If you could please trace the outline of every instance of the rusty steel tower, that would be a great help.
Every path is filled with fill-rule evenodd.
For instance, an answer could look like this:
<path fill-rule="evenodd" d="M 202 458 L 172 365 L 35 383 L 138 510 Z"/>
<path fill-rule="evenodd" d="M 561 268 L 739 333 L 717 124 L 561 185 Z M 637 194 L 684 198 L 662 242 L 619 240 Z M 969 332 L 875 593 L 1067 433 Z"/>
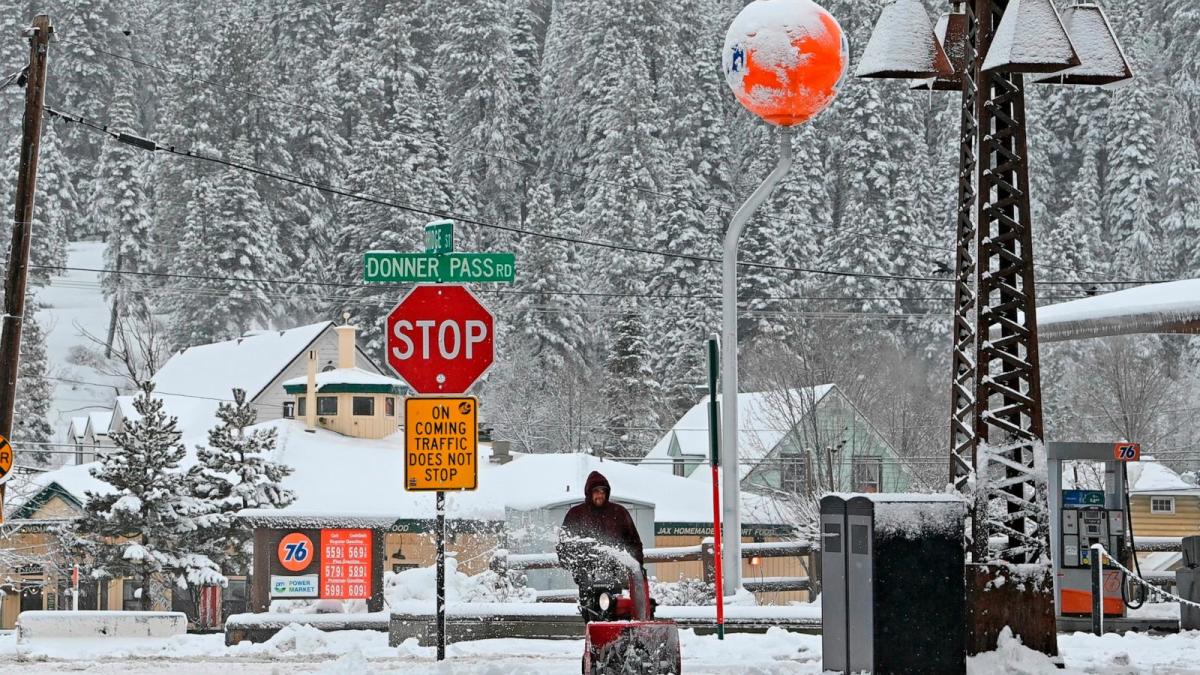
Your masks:
<path fill-rule="evenodd" d="M 855 74 L 860 77 L 913 79 L 913 88 L 961 92 L 953 300 L 949 482 L 973 502 L 968 531 L 968 650 L 973 653 L 993 648 L 1000 629 L 1009 624 L 1028 646 L 1053 655 L 1056 651 L 1052 582 L 1048 566 L 1013 568 L 1014 563 L 1042 563 L 1048 555 L 1048 527 L 1043 478 L 1038 476 L 1043 427 L 1037 332 L 1025 94 L 1027 81 L 1060 84 L 1112 85 L 1132 78 L 1131 70 L 1100 6 L 1076 3 L 1060 15 L 1050 0 L 960 0 L 933 25 L 919 0 L 899 0 L 884 8 Z M 1020 570 L 1030 583 L 999 585 L 990 582 Z"/>

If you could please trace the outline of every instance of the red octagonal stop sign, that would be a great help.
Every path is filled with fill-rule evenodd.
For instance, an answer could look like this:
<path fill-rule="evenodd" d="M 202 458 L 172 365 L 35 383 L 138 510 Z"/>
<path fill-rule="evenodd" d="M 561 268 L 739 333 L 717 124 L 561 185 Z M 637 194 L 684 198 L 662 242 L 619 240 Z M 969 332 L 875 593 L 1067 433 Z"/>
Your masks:
<path fill-rule="evenodd" d="M 410 385 L 415 392 L 423 394 L 450 394 L 465 393 L 493 362 L 493 316 L 463 285 L 418 285 L 386 316 L 386 360 L 393 370 Z"/>

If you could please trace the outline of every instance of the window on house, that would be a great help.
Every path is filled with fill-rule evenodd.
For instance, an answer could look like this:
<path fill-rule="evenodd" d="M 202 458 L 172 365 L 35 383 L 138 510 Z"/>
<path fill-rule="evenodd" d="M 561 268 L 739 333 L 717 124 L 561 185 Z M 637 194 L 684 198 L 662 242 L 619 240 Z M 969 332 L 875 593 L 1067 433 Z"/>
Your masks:
<path fill-rule="evenodd" d="M 127 611 L 137 611 L 141 609 L 141 601 L 137 594 L 140 589 L 140 585 L 132 579 L 126 578 L 122 586 L 122 610 Z"/>
<path fill-rule="evenodd" d="M 75 451 L 76 465 L 84 464 L 84 457 L 83 448 L 82 444 L 75 444 Z"/>
<path fill-rule="evenodd" d="M 338 411 L 338 404 L 337 397 L 333 396 L 318 396 L 316 412 L 319 415 L 337 415 Z"/>
<path fill-rule="evenodd" d="M 780 455 L 780 486 L 783 491 L 796 494 L 804 493 L 807 489 L 807 465 L 805 455 L 798 453 L 785 453 Z"/>
<path fill-rule="evenodd" d="M 300 417 L 305 417 L 307 413 L 306 412 L 306 404 L 304 396 L 298 396 L 296 400 L 296 414 Z"/>
<path fill-rule="evenodd" d="M 875 493 L 880 491 L 882 470 L 882 461 L 878 458 L 855 458 L 852 463 L 854 487 L 856 492 Z"/>
<path fill-rule="evenodd" d="M 321 372 L 330 372 L 335 370 L 335 366 L 331 364 L 324 367 L 323 367 Z"/>
<path fill-rule="evenodd" d="M 283 403 L 283 417 L 287 419 L 291 419 L 295 417 L 296 411 L 296 403 L 292 401 L 287 401 Z"/>
<path fill-rule="evenodd" d="M 1151 497 L 1151 514 L 1175 514 L 1175 501 L 1173 497 Z"/>
<path fill-rule="evenodd" d="M 355 396 L 352 400 L 352 407 L 353 415 L 358 416 L 373 416 L 375 408 L 375 401 L 374 397 L 365 397 Z"/>
<path fill-rule="evenodd" d="M 386 416 L 396 416 L 396 402 L 395 398 L 391 397 L 387 397 L 385 400 L 385 412 Z"/>
<path fill-rule="evenodd" d="M 675 476 L 684 477 L 685 475 L 685 465 L 684 461 L 682 457 L 675 457 L 673 460 L 673 473 Z"/>

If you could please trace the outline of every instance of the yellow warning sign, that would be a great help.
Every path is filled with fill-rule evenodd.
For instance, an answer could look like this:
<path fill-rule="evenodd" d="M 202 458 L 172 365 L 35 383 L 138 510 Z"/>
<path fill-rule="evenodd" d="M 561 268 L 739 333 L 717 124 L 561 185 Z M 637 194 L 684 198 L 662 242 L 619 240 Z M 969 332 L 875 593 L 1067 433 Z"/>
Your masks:
<path fill-rule="evenodd" d="M 477 400 L 473 397 L 432 397 L 408 397 L 405 401 L 405 488 L 410 491 L 436 491 L 473 490 L 477 488 L 478 469 L 477 458 Z"/>
<path fill-rule="evenodd" d="M 14 460 L 14 452 L 12 447 L 4 436 L 0 434 L 0 484 L 6 482 L 11 476 L 11 472 Z"/>

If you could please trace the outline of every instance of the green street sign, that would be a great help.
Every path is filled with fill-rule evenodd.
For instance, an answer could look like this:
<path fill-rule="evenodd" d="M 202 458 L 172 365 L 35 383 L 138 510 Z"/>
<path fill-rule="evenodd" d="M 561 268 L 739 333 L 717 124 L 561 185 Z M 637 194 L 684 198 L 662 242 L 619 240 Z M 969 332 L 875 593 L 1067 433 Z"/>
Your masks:
<path fill-rule="evenodd" d="M 441 255 L 387 251 L 369 251 L 364 254 L 364 281 L 378 283 L 427 282 L 469 283 L 512 282 L 515 277 L 515 253 L 449 253 Z"/>
<path fill-rule="evenodd" d="M 436 255 L 447 254 L 453 252 L 453 221 L 448 220 L 429 222 L 425 227 L 425 253 Z"/>

